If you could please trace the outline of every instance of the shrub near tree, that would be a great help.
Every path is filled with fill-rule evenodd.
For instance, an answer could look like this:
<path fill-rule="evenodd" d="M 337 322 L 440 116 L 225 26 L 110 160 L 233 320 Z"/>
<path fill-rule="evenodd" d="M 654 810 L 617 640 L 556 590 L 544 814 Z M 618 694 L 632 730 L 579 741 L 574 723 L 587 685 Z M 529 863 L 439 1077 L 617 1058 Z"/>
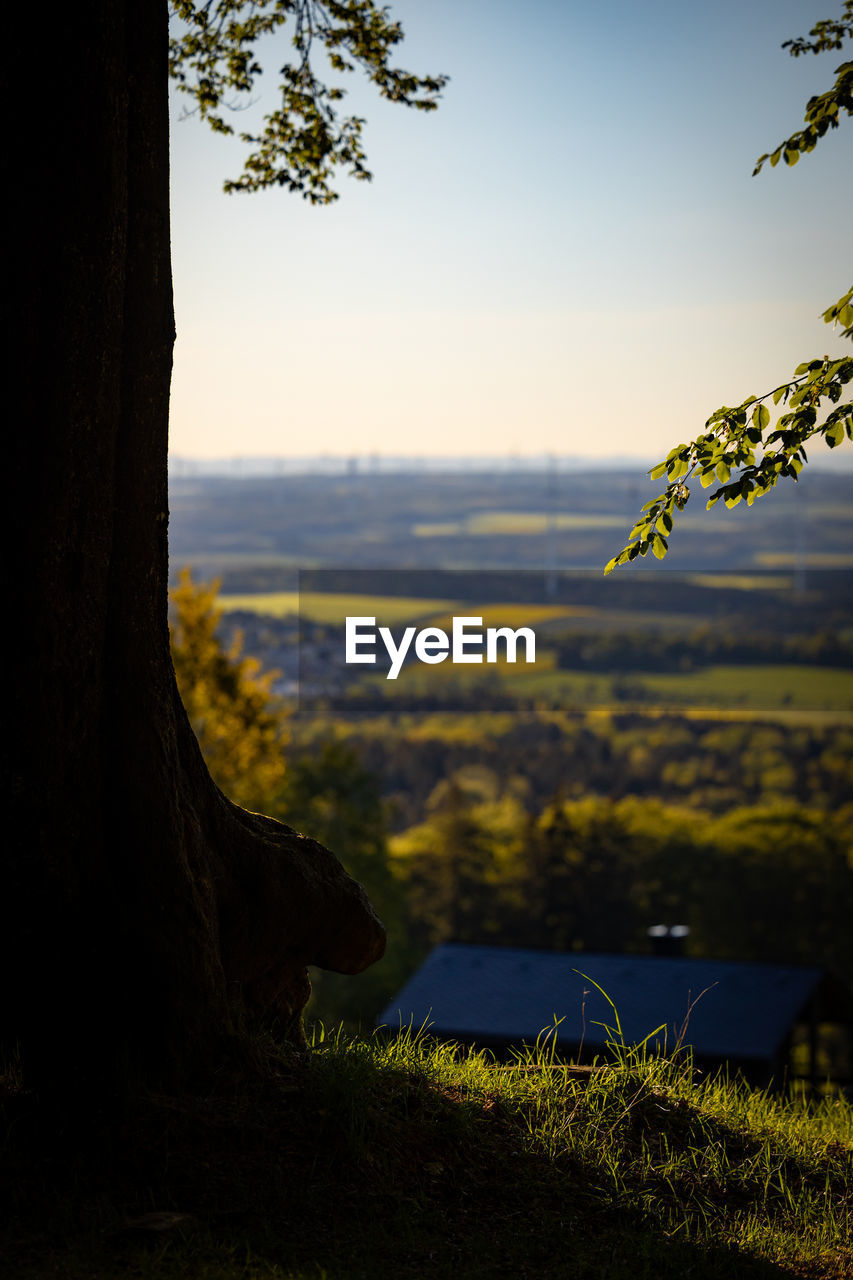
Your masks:
<path fill-rule="evenodd" d="M 219 582 L 194 584 L 189 569 L 183 569 L 177 586 L 171 590 L 171 653 L 181 697 L 214 782 L 235 801 L 249 809 L 276 814 L 287 775 L 285 753 L 288 738 L 286 706 L 270 691 L 277 672 L 263 672 L 258 659 L 242 655 L 242 636 L 238 632 L 227 651 L 216 632 L 223 612 L 216 604 Z"/>
<path fill-rule="evenodd" d="M 347 977 L 315 970 L 307 1017 L 327 1023 L 369 1023 L 415 963 L 399 882 L 393 877 L 389 864 L 386 816 L 378 778 L 364 768 L 354 750 L 333 736 L 297 750 L 290 745 L 288 708 L 272 691 L 276 671 L 263 671 L 257 658 L 245 655 L 239 630 L 226 650 L 218 632 L 223 610 L 217 605 L 218 583 L 195 582 L 185 568 L 171 593 L 171 650 L 181 697 L 214 782 L 230 796 L 249 809 L 259 810 L 337 850 L 347 872 L 364 885 L 385 926 L 391 929 L 391 943 L 382 961 L 361 975 Z"/>

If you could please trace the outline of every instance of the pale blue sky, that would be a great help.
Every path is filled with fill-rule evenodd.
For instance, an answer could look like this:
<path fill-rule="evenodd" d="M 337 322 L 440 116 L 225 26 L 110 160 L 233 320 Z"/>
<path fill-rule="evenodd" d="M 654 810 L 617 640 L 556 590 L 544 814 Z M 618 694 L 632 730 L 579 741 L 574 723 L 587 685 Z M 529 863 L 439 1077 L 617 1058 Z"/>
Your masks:
<path fill-rule="evenodd" d="M 851 51 L 792 59 L 778 46 L 840 8 L 837 0 L 614 1 L 601 7 L 569 0 L 399 0 L 391 6 L 408 31 L 396 61 L 412 70 L 452 76 L 437 113 L 417 113 L 382 102 L 355 76 L 346 77 L 351 110 L 367 117 L 366 146 L 373 184 L 340 178 L 336 205 L 316 208 L 282 191 L 225 197 L 220 184 L 240 171 L 241 142 L 214 136 L 197 120 L 180 121 L 181 98 L 173 113 L 173 254 L 178 331 L 172 405 L 172 451 L 192 457 L 371 453 L 632 455 L 651 464 L 674 443 L 696 433 L 712 409 L 777 385 L 802 358 L 843 349 L 817 317 L 850 284 L 853 125 L 842 126 L 797 165 L 750 177 L 755 158 L 799 127 L 806 98 L 828 86 L 835 68 Z M 266 85 L 256 105 L 233 119 L 238 130 L 274 100 Z M 285 58 L 282 48 L 261 55 L 272 71 Z"/>

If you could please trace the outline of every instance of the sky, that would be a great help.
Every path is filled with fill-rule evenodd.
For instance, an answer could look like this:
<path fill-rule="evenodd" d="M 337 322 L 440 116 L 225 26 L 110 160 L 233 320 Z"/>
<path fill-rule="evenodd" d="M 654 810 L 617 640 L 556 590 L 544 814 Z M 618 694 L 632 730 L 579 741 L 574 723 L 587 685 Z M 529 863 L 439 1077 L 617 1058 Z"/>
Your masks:
<path fill-rule="evenodd" d="M 238 176 L 246 146 L 185 115 L 189 100 L 175 93 L 172 117 L 172 242 L 177 328 L 171 414 L 171 452 L 191 458 L 329 455 L 554 455 L 656 462 L 676 443 L 694 437 L 712 410 L 764 392 L 790 376 L 799 361 L 847 347 L 818 317 L 850 285 L 853 123 L 832 132 L 794 168 L 778 167 L 751 178 L 754 161 L 800 127 L 807 98 L 829 87 L 850 50 L 792 59 L 779 45 L 841 9 L 837 0 L 612 1 L 605 6 L 566 0 L 397 0 L 390 6 L 407 31 L 394 62 L 416 72 L 451 76 L 436 113 L 417 112 L 382 101 L 356 73 L 346 77 L 346 108 L 366 118 L 365 142 L 372 183 L 338 177 L 339 201 L 321 208 L 281 190 L 225 196 L 221 182 Z M 287 58 L 286 37 L 259 50 L 265 74 L 252 103 L 232 116 L 235 130 L 250 128 L 275 102 L 274 70 Z"/>

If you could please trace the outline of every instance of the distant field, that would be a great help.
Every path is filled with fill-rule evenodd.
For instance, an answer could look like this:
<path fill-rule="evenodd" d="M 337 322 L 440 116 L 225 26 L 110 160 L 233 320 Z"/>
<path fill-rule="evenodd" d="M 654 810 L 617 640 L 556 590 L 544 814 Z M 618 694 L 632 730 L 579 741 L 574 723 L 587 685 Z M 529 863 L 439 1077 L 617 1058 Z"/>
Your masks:
<path fill-rule="evenodd" d="M 720 666 L 675 676 L 659 675 L 643 676 L 643 683 L 661 697 L 677 698 L 691 704 L 712 701 L 718 705 L 737 707 L 787 706 L 793 709 L 853 710 L 853 671 L 800 665 Z"/>
<path fill-rule="evenodd" d="M 618 529 L 628 531 L 632 518 L 614 514 L 591 514 L 548 513 L 540 511 L 487 511 L 473 514 L 461 521 L 420 522 L 412 526 L 412 534 L 416 537 L 457 537 L 461 536 L 484 537 L 497 535 L 542 536 L 550 528 L 560 531 Z M 700 518 L 687 516 L 681 518 L 680 527 L 700 527 Z"/>
<path fill-rule="evenodd" d="M 786 551 L 784 552 L 760 552 L 755 555 L 755 561 L 758 567 L 770 569 L 806 567 L 816 569 L 845 569 L 853 567 L 853 552 L 810 552 L 803 555 Z"/>
<path fill-rule="evenodd" d="M 685 575 L 685 580 L 692 585 L 700 586 L 713 590 L 717 589 L 750 591 L 755 590 L 765 590 L 782 591 L 790 589 L 792 582 L 791 575 L 763 573 L 759 574 L 707 573 L 703 572 Z"/>
<path fill-rule="evenodd" d="M 408 666 L 393 684 L 378 676 L 370 678 L 391 698 L 433 693 L 439 695 L 453 684 L 462 690 L 486 679 L 500 682 L 517 697 L 538 699 L 566 707 L 604 707 L 616 710 L 632 706 L 644 710 L 673 708 L 683 713 L 695 710 L 697 714 L 714 711 L 738 715 L 770 712 L 806 722 L 810 717 L 840 719 L 853 716 L 853 671 L 801 665 L 714 666 L 695 672 L 667 674 L 653 673 L 606 673 L 555 669 L 551 652 L 538 655 L 534 670 L 523 662 L 461 668 L 445 664 L 427 670 Z"/>
<path fill-rule="evenodd" d="M 508 626 L 515 628 L 564 619 L 598 617 L 600 611 L 592 607 L 534 604 L 468 604 L 455 602 L 451 612 L 444 612 L 429 619 L 431 625 L 450 631 L 453 616 L 473 616 L 482 618 L 484 628 Z"/>
<path fill-rule="evenodd" d="M 624 677 L 578 671 L 539 670 L 532 673 L 517 666 L 513 669 L 512 688 L 518 694 L 540 694 L 562 702 L 593 703 L 612 703 L 619 690 L 618 702 L 652 702 L 682 707 L 687 706 L 717 707 L 738 710 L 786 709 L 804 711 L 853 712 L 853 671 L 800 665 L 732 666 L 726 665 L 680 674 L 632 673 Z"/>
<path fill-rule="evenodd" d="M 225 611 L 241 610 L 279 617 L 299 615 L 320 623 L 342 624 L 346 616 L 376 616 L 382 626 L 428 618 L 454 608 L 454 601 L 408 597 L 390 597 L 337 593 L 308 593 L 282 592 L 277 593 L 237 594 L 224 594 L 219 596 L 219 603 Z"/>
<path fill-rule="evenodd" d="M 340 593 L 302 593 L 301 615 L 319 623 L 343 623 L 345 616 L 376 616 L 380 625 L 427 623 L 449 630 L 452 616 L 482 616 L 485 626 L 542 626 L 544 640 L 547 632 L 561 629 L 556 625 L 566 619 L 586 631 L 592 623 L 596 630 L 622 632 L 648 628 L 658 629 L 663 617 L 659 612 L 555 604 L 471 604 L 456 600 Z M 295 591 L 266 593 L 222 593 L 217 599 L 224 611 L 240 610 L 281 618 L 300 613 L 300 595 Z M 668 614 L 665 622 L 670 631 L 692 630 L 707 618 L 698 613 Z M 739 584 L 745 586 L 752 581 L 745 577 Z"/>
<path fill-rule="evenodd" d="M 342 624 L 346 616 L 375 616 L 380 626 L 421 621 L 450 631 L 453 615 L 483 617 L 483 626 L 511 626 L 515 628 L 546 621 L 597 616 L 598 612 L 595 608 L 564 605 L 473 604 L 439 599 L 336 593 L 280 593 L 221 594 L 218 599 L 224 611 L 246 611 L 278 617 L 299 614 L 316 622 Z"/>
<path fill-rule="evenodd" d="M 298 614 L 299 592 L 279 592 L 273 593 L 219 594 L 217 603 L 226 613 L 230 611 L 243 611 L 279 617 Z"/>

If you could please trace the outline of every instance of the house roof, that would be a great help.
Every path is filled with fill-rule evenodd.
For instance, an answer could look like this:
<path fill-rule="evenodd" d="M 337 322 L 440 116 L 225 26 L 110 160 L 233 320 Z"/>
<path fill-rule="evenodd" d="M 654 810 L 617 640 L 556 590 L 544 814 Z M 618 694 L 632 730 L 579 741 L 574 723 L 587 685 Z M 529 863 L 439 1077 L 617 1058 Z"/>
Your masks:
<path fill-rule="evenodd" d="M 379 1025 L 426 1027 L 435 1034 L 488 1044 L 531 1042 L 561 1018 L 557 1041 L 568 1046 L 603 1047 L 609 1036 L 599 1023 L 615 1026 L 615 1011 L 592 983 L 597 983 L 615 1004 L 625 1042 L 638 1043 L 664 1023 L 667 1045 L 674 1046 L 690 1009 L 683 1043 L 691 1045 L 697 1057 L 772 1060 L 822 981 L 822 970 L 810 967 L 626 954 L 566 953 L 446 943 L 436 948 L 395 999 L 380 1013 Z"/>

